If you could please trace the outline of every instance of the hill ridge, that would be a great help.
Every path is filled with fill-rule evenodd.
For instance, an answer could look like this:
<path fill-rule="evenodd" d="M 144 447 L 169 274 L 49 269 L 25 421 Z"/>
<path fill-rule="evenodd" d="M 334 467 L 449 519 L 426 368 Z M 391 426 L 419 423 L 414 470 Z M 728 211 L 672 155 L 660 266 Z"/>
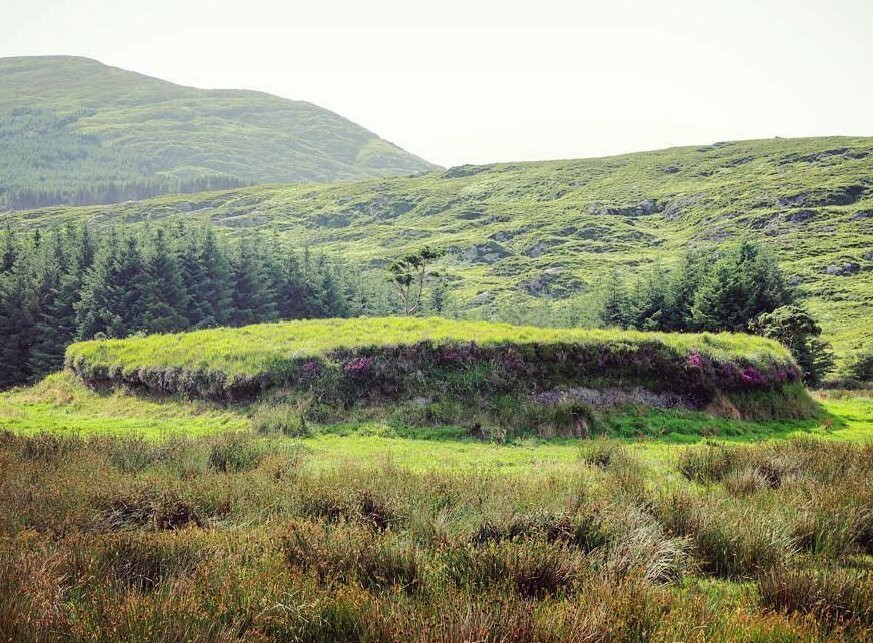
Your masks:
<path fill-rule="evenodd" d="M 259 183 L 355 180 L 416 173 L 438 168 L 340 115 L 307 101 L 292 100 L 255 90 L 203 89 L 182 85 L 76 56 L 0 57 L 0 209 L 20 209 L 57 204 L 111 203 L 165 194 Z"/>

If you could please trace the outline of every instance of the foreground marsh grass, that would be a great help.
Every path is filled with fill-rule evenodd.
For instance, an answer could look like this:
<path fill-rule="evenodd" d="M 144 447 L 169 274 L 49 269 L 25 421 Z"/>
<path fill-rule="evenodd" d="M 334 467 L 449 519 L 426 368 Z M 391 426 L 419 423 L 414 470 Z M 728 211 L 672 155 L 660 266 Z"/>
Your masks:
<path fill-rule="evenodd" d="M 0 631 L 14 640 L 104 639 L 175 640 L 531 641 L 868 639 L 871 635 L 873 500 L 868 482 L 873 472 L 872 447 L 834 441 L 795 440 L 748 446 L 643 447 L 620 442 L 589 442 L 571 458 L 512 469 L 412 468 L 370 458 L 336 458 L 298 446 L 308 440 L 274 439 L 236 433 L 156 442 L 100 435 L 87 439 L 53 434 L 22 436 L 0 433 Z M 741 490 L 730 483 L 729 469 L 746 462 L 767 484 Z M 857 516 L 848 528 L 830 516 Z M 700 461 L 728 463 L 703 469 L 689 464 Z M 792 475 L 765 477 L 778 466 Z"/>
<path fill-rule="evenodd" d="M 490 441 L 471 437 L 468 426 L 412 426 L 367 408 L 355 421 L 300 424 L 298 416 L 286 421 L 267 403 L 225 406 L 206 402 L 93 391 L 68 372 L 50 376 L 38 385 L 0 394 L 0 627 L 11 640 L 238 640 L 365 641 L 862 640 L 872 637 L 873 497 L 868 483 L 873 471 L 873 399 L 832 393 L 821 398 L 823 417 L 810 420 L 755 422 L 712 418 L 704 413 L 627 408 L 604 415 L 598 428 L 621 439 L 542 439 L 531 432 Z"/>

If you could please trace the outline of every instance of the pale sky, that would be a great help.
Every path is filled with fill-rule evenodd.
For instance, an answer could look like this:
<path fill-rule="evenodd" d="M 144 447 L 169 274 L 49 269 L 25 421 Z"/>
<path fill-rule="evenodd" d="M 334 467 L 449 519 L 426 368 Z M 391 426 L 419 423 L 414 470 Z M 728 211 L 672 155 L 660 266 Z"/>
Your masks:
<path fill-rule="evenodd" d="M 719 140 L 820 135 L 873 135 L 873 0 L 603 0 L 499 2 L 468 0 L 365 0 L 357 1 L 313 0 L 303 3 L 289 0 L 0 0 L 0 55 L 76 54 L 179 83 L 207 88 L 248 88 L 315 103 L 349 118 L 410 151 L 441 165 L 594 156 Z"/>

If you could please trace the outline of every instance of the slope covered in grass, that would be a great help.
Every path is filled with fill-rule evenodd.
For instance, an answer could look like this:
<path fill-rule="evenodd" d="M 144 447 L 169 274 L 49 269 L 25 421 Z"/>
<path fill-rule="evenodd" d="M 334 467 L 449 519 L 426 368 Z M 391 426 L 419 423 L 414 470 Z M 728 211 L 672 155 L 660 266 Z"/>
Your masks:
<path fill-rule="evenodd" d="M 159 440 L 173 435 L 196 436 L 221 432 L 246 430 L 250 429 L 250 418 L 243 412 L 214 405 L 202 401 L 166 400 L 160 401 L 126 394 L 121 391 L 103 394 L 88 389 L 82 382 L 67 373 L 55 373 L 32 386 L 0 393 L 0 428 L 22 434 L 49 432 L 86 436 L 108 434 L 126 435 Z"/>
<path fill-rule="evenodd" d="M 12 226 L 42 227 L 70 221 L 132 225 L 175 219 L 213 224 L 235 235 L 267 230 L 313 248 L 327 249 L 373 270 L 381 270 L 387 260 L 427 244 L 447 252 L 439 267 L 459 308 L 522 319 L 534 318 L 544 302 L 550 302 L 546 322 L 562 311 L 590 322 L 590 300 L 574 307 L 575 297 L 587 298 L 613 268 L 632 276 L 658 264 L 669 266 L 684 249 L 747 235 L 771 246 L 804 302 L 820 320 L 825 336 L 843 357 L 873 341 L 870 303 L 873 293 L 873 139 L 833 137 L 732 142 L 592 159 L 461 167 L 414 178 L 400 178 L 352 184 L 256 187 L 101 207 L 44 209 L 4 217 Z"/>
<path fill-rule="evenodd" d="M 111 203 L 158 194 L 253 183 L 349 180 L 408 174 L 435 167 L 338 115 L 310 103 L 288 100 L 255 91 L 196 89 L 182 86 L 74 56 L 0 58 L 0 209 L 64 203 Z"/>
<path fill-rule="evenodd" d="M 254 399 L 268 389 L 289 388 L 342 407 L 423 398 L 424 404 L 466 401 L 472 407 L 502 396 L 526 397 L 546 406 L 570 396 L 580 397 L 580 389 L 622 391 L 633 388 L 677 395 L 677 403 L 703 407 L 730 393 L 738 404 L 755 393 L 797 396 L 799 371 L 787 351 L 778 343 L 749 335 L 673 334 L 520 327 L 485 322 L 453 321 L 440 318 L 362 318 L 337 320 L 309 320 L 113 340 L 95 340 L 72 345 L 67 352 L 66 365 L 91 385 L 131 386 L 157 392 L 233 401 Z M 803 416 L 809 408 L 802 404 L 763 415 Z"/>

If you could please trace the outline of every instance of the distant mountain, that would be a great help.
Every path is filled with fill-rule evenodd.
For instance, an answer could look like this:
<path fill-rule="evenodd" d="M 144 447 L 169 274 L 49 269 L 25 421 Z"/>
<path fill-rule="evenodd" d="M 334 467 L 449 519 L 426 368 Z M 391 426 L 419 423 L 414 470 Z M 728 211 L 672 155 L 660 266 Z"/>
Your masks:
<path fill-rule="evenodd" d="M 103 225 L 179 220 L 208 222 L 235 235 L 270 229 L 297 243 L 341 254 L 351 262 L 378 270 L 390 259 L 427 244 L 447 252 L 439 267 L 458 305 L 486 315 L 496 309 L 516 311 L 522 321 L 547 303 L 552 314 L 577 301 L 583 309 L 573 314 L 591 313 L 588 296 L 614 267 L 630 278 L 658 263 L 668 267 L 685 248 L 745 237 L 757 239 L 775 251 L 793 285 L 824 327 L 825 336 L 843 356 L 873 343 L 873 138 L 831 137 L 730 142 L 590 159 L 458 167 L 417 177 L 328 185 L 250 187 L 195 195 L 167 196 L 147 201 L 107 207 L 59 208 L 3 215 L 12 226 L 30 229 L 72 221 Z"/>
<path fill-rule="evenodd" d="M 275 182 L 291 183 L 354 180 L 411 174 L 436 169 L 433 165 L 401 149 L 341 116 L 312 104 L 252 91 L 195 89 L 105 65 L 86 58 L 62 56 L 0 58 L 0 209 L 21 209 L 57 204 L 111 203 L 163 194 Z"/>

